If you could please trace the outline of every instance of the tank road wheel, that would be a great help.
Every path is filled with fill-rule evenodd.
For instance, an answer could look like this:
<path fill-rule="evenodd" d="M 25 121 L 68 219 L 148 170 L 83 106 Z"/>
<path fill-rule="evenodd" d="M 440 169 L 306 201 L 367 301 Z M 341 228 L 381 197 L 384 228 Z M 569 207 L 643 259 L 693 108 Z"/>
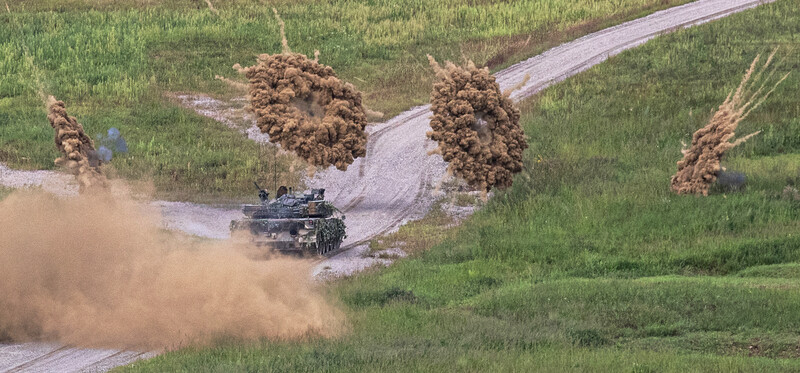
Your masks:
<path fill-rule="evenodd" d="M 319 247 L 319 251 L 320 255 L 323 255 L 330 251 L 330 241 L 326 238 L 322 231 L 317 232 L 317 244 Z"/>
<path fill-rule="evenodd" d="M 340 246 L 341 242 L 342 241 L 327 241 L 324 246 L 325 248 L 325 254 L 338 250 Z"/>
<path fill-rule="evenodd" d="M 309 245 L 307 249 L 307 252 L 317 254 L 319 255 L 320 254 L 320 250 L 318 245 L 315 243 L 313 243 Z"/>

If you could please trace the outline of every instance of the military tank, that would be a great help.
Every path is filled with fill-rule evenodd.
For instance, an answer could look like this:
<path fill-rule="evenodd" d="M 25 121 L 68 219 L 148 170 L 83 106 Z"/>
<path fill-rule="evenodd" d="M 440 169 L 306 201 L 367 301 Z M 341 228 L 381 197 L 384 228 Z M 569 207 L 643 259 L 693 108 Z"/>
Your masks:
<path fill-rule="evenodd" d="M 276 250 L 284 253 L 325 255 L 338 249 L 346 236 L 345 217 L 329 202 L 324 199 L 325 189 L 311 189 L 310 193 L 296 194 L 282 186 L 276 193 L 277 198 L 270 200 L 269 193 L 254 183 L 259 191 L 260 205 L 243 205 L 244 219 L 232 221 L 230 227 L 232 236 L 246 237 L 257 246 Z"/>

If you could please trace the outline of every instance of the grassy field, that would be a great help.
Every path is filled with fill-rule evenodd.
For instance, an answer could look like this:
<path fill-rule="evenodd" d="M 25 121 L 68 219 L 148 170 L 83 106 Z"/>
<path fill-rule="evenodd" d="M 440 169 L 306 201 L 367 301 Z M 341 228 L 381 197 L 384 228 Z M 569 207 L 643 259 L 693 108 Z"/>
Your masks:
<path fill-rule="evenodd" d="M 337 339 L 251 344 L 223 343 L 217 348 L 180 350 L 119 370 L 125 372 L 166 371 L 500 371 L 745 372 L 800 371 L 800 201 L 781 196 L 786 185 L 800 182 L 800 49 L 796 48 L 800 31 L 800 7 L 797 0 L 783 1 L 654 40 L 543 92 L 525 104 L 524 125 L 530 141 L 525 172 L 517 177 L 512 189 L 493 198 L 486 207 L 460 226 L 442 233 L 415 225 L 403 229 L 441 243 L 391 267 L 333 283 L 329 290 L 346 310 L 353 330 Z M 668 187 L 680 156 L 681 139 L 687 141 L 737 84 L 754 56 L 782 44 L 780 71 L 796 70 L 768 101 L 740 126 L 742 134 L 761 129 L 762 134 L 732 151 L 723 164 L 748 175 L 747 189 L 733 193 L 717 192 L 708 197 L 675 196 Z"/>
<path fill-rule="evenodd" d="M 278 172 L 288 184 L 297 184 L 297 177 L 289 174 L 287 157 L 273 165 L 274 148 L 256 146 L 226 127 L 181 108 L 167 96 L 173 92 L 199 92 L 225 98 L 238 93 L 213 77 L 217 74 L 240 80 L 231 65 L 254 63 L 256 54 L 280 52 L 279 30 L 270 9 L 274 4 L 286 20 L 289 42 L 295 51 L 311 54 L 316 48 L 322 52 L 321 62 L 335 67 L 341 76 L 363 90 L 366 105 L 389 116 L 411 106 L 427 102 L 432 75 L 424 55 L 429 52 L 441 59 L 460 59 L 462 54 L 497 69 L 559 42 L 660 9 L 689 1 L 685 0 L 603 0 L 589 3 L 559 0 L 529 0 L 513 2 L 493 2 L 416 0 L 409 2 L 359 0 L 276 2 L 214 1 L 220 15 L 210 12 L 204 1 L 106 0 L 27 0 L 11 3 L 11 13 L 0 12 L 0 147 L 0 162 L 27 169 L 51 168 L 56 154 L 37 90 L 36 78 L 47 92 L 66 102 L 69 113 L 79 118 L 90 133 L 101 133 L 115 125 L 131 143 L 131 152 L 113 161 L 120 177 L 152 179 L 161 195 L 183 200 L 197 193 L 218 196 L 252 194 L 251 181 Z M 31 60 L 20 58 L 28 51 Z"/>

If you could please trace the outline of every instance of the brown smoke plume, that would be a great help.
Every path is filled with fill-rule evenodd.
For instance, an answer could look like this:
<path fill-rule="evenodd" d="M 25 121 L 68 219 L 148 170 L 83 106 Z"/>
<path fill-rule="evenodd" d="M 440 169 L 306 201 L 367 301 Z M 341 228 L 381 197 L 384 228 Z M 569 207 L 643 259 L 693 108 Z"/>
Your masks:
<path fill-rule="evenodd" d="M 206 3 L 208 7 L 211 12 L 218 16 L 220 15 L 219 11 L 214 7 L 210 0 L 205 0 Z"/>
<path fill-rule="evenodd" d="M 354 86 L 339 79 L 332 68 L 318 63 L 316 54 L 313 60 L 304 55 L 291 52 L 286 41 L 283 21 L 278 18 L 281 28 L 283 53 L 274 55 L 260 54 L 256 65 L 246 68 L 233 66 L 249 78 L 251 105 L 261 131 L 268 134 L 271 142 L 278 143 L 285 149 L 293 152 L 312 165 L 326 167 L 333 165 L 344 171 L 356 158 L 365 156 L 367 136 L 365 130 L 367 120 L 360 93 Z"/>
<path fill-rule="evenodd" d="M 0 202 L 0 224 L 3 228 L 0 250 L 0 338 L 6 336 L 15 341 L 46 340 L 87 347 L 167 349 L 190 345 L 210 344 L 219 338 L 253 339 L 284 339 L 335 335 L 343 330 L 341 313 L 329 304 L 310 276 L 311 262 L 288 258 L 254 261 L 246 258 L 234 243 L 202 242 L 163 231 L 156 212 L 143 205 L 124 198 L 111 199 L 107 194 L 62 199 L 39 192 L 16 192 Z"/>
<path fill-rule="evenodd" d="M 433 117 L 430 123 L 432 130 L 427 133 L 429 138 L 439 143 L 438 151 L 449 164 L 449 170 L 472 186 L 488 192 L 493 186 L 503 189 L 512 185 L 513 174 L 522 171 L 522 153 L 528 146 L 522 129 L 519 124 L 520 114 L 507 94 L 503 94 L 495 80 L 487 68 L 479 69 L 470 60 L 463 68 L 448 61 L 443 69 L 432 56 L 428 56 L 431 65 L 434 69 L 438 80 L 434 85 L 431 95 Z"/>
<path fill-rule="evenodd" d="M 725 169 L 719 164 L 725 152 L 757 135 L 760 131 L 745 136 L 734 141 L 735 132 L 740 122 L 764 102 L 780 83 L 788 77 L 788 73 L 778 80 L 769 91 L 764 92 L 776 69 L 769 69 L 777 50 L 776 48 L 770 55 L 764 65 L 756 72 L 760 56 L 756 56 L 737 89 L 731 92 L 706 126 L 694 132 L 691 147 L 682 149 L 683 159 L 677 162 L 678 171 L 671 179 L 671 189 L 678 194 L 685 194 L 708 195 L 710 187 L 716 180 L 719 172 Z"/>
<path fill-rule="evenodd" d="M 55 160 L 56 164 L 65 168 L 77 178 L 81 191 L 92 189 L 105 189 L 108 183 L 100 168 L 101 163 L 96 154 L 93 141 L 85 132 L 82 125 L 75 118 L 68 115 L 63 101 L 56 100 L 53 96 L 49 96 L 46 105 L 48 109 L 48 119 L 55 132 L 55 143 L 63 156 Z"/>

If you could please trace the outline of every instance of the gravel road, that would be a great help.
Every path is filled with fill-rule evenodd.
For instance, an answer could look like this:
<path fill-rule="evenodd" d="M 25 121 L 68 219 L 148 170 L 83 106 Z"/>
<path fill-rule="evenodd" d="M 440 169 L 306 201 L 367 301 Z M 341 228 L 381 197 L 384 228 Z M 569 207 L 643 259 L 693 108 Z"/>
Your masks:
<path fill-rule="evenodd" d="M 348 237 L 343 246 L 345 251 L 321 263 L 317 273 L 326 276 L 352 272 L 353 266 L 365 267 L 364 258 L 351 253 L 363 251 L 363 244 L 371 238 L 396 229 L 406 221 L 421 217 L 427 212 L 435 198 L 434 188 L 445 176 L 446 166 L 441 157 L 426 154 L 436 146 L 424 136 L 428 128 L 429 106 L 419 106 L 385 122 L 370 127 L 367 157 L 357 160 L 345 173 L 331 169 L 318 173 L 308 182 L 309 186 L 327 188 L 327 196 L 347 215 Z M 598 32 L 562 45 L 495 74 L 502 88 L 506 89 L 517 84 L 528 74 L 531 81 L 511 95 L 516 100 L 522 100 L 557 82 L 587 69 L 624 50 L 637 46 L 658 35 L 712 20 L 775 0 L 700 0 L 692 3 L 657 12 L 649 16 Z M 67 372 L 102 371 L 143 358 L 151 357 L 152 353 L 71 348 L 49 343 L 27 343 L 23 344 L 0 344 L 0 372 L 47 372 L 52 371 Z M 236 210 L 172 202 L 155 202 L 163 210 L 167 227 L 207 237 L 226 238 L 229 220 L 238 216 Z M 38 186 L 58 194 L 74 194 L 74 189 L 64 182 L 65 175 L 50 171 L 14 171 L 0 165 L 0 184 L 11 187 Z M 206 109 L 210 103 L 198 100 Z"/>
<path fill-rule="evenodd" d="M 446 164 L 439 155 L 427 156 L 427 152 L 435 148 L 435 143 L 425 136 L 429 129 L 430 105 L 424 105 L 411 109 L 388 121 L 371 127 L 366 158 L 359 159 L 345 172 L 329 169 L 316 175 L 308 184 L 317 187 L 327 187 L 326 196 L 347 215 L 348 237 L 343 246 L 343 250 L 352 249 L 374 237 L 395 230 L 405 222 L 424 216 L 435 199 L 433 186 L 441 182 L 446 172 Z M 702 0 L 654 13 L 645 17 L 594 33 L 552 49 L 496 73 L 497 80 L 503 90 L 516 86 L 530 74 L 530 80 L 510 96 L 517 101 L 527 98 L 547 87 L 589 68 L 616 54 L 639 45 L 659 35 L 716 19 L 769 2 L 774 0 Z M 351 272 L 348 263 L 355 262 L 351 254 L 345 252 L 334 256 L 319 266 L 316 272 L 328 277 Z"/>

